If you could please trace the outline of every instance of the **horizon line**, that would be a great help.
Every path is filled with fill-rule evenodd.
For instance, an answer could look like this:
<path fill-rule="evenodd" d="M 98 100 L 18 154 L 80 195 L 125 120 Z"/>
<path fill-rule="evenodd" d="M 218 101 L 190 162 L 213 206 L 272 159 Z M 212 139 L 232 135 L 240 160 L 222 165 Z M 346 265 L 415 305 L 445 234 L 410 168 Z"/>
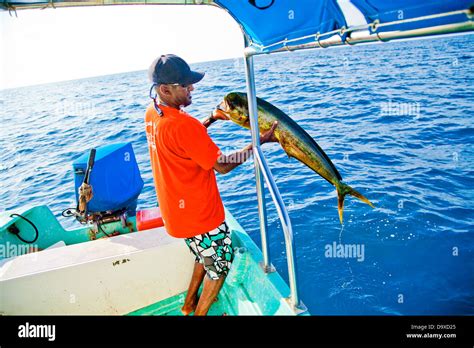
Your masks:
<path fill-rule="evenodd" d="M 132 73 L 136 72 L 147 71 L 147 69 L 140 69 L 138 70 L 134 70 L 117 72 L 109 74 L 88 76 L 77 78 L 61 80 L 50 81 L 50 82 L 35 83 L 27 85 L 21 85 L 12 87 L 8 87 L 4 88 L 0 87 L 0 92 L 1 92 L 23 88 L 42 86 L 58 83 L 74 81 L 78 81 L 92 78 L 96 78 L 100 77 L 117 75 L 127 73 Z M 233 57 L 221 59 L 201 61 L 190 62 L 189 65 L 197 64 L 223 61 L 237 59 L 243 59 L 243 55 L 242 57 Z"/>

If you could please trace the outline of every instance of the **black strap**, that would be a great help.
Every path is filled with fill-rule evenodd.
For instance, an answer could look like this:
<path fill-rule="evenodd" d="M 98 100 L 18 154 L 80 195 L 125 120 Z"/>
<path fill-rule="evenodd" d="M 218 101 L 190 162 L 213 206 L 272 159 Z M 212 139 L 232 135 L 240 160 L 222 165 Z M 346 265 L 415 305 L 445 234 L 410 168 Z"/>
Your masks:
<path fill-rule="evenodd" d="M 159 106 L 159 103 L 157 103 L 157 94 L 156 92 L 154 96 L 152 93 L 154 89 L 158 84 L 154 83 L 151 87 L 149 92 L 149 96 L 153 101 L 155 110 L 161 118 L 163 116 L 163 112 Z"/>
<path fill-rule="evenodd" d="M 33 243 L 37 240 L 39 236 L 39 232 L 36 226 L 28 219 L 21 215 L 17 214 L 11 214 L 10 217 L 18 216 L 19 217 L 23 219 L 32 225 L 34 229 L 36 234 L 35 238 L 31 241 L 28 241 L 24 239 L 19 235 L 20 231 L 18 227 L 14 225 L 14 224 L 7 229 L 10 233 L 14 234 L 22 241 L 29 244 Z"/>
<path fill-rule="evenodd" d="M 257 8 L 257 9 L 264 10 L 270 7 L 274 4 L 275 0 L 271 0 L 271 3 L 269 5 L 265 6 L 259 6 L 256 4 L 256 0 L 249 0 L 249 3 L 253 6 Z"/>

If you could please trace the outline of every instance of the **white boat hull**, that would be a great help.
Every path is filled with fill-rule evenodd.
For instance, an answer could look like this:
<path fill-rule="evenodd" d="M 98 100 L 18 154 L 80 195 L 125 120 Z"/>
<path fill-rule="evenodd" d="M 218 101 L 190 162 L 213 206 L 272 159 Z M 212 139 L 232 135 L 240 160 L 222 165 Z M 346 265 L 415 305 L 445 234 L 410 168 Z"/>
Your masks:
<path fill-rule="evenodd" d="M 187 289 L 192 274 L 194 259 L 182 239 L 171 238 L 162 227 L 150 230 L 67 246 L 59 247 L 16 257 L 0 265 L 0 314 L 7 315 L 123 315 L 183 292 Z"/>

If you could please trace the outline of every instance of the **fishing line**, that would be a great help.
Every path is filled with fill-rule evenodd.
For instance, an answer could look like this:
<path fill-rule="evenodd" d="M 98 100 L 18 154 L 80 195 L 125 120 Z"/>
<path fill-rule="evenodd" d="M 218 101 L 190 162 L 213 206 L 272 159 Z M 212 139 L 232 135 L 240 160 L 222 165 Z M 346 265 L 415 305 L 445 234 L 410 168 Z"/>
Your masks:
<path fill-rule="evenodd" d="M 352 269 L 348 260 L 346 260 L 346 264 L 348 265 L 349 271 L 351 275 L 351 279 L 349 282 L 345 282 L 342 284 L 342 288 L 346 288 L 349 285 L 354 281 L 354 275 L 352 271 Z M 344 228 L 344 223 L 343 225 L 342 223 L 341 228 L 339 235 L 339 246 L 343 247 L 344 248 L 342 244 L 342 235 Z"/>

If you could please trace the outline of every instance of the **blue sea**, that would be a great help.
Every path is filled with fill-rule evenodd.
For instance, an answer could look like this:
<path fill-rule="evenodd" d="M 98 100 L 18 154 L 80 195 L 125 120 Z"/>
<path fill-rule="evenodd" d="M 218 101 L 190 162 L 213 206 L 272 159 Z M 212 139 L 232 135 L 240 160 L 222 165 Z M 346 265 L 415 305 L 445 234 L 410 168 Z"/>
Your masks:
<path fill-rule="evenodd" d="M 313 315 L 474 315 L 474 104 L 472 68 L 474 61 L 473 35 L 431 40 L 411 41 L 362 46 L 313 50 L 255 57 L 257 95 L 271 102 L 291 116 L 318 142 L 335 164 L 346 183 L 357 189 L 375 204 L 374 209 L 350 196 L 346 198 L 343 229 L 339 223 L 335 188 L 295 159 L 289 159 L 278 144 L 265 144 L 263 149 L 277 184 L 288 207 L 295 234 L 298 279 L 300 296 Z M 145 184 L 137 208 L 153 207 L 156 203 L 143 120 L 150 87 L 145 70 L 134 72 L 0 91 L 1 118 L 0 161 L 0 209 L 14 211 L 26 205 L 48 205 L 66 228 L 78 228 L 77 222 L 60 217 L 62 209 L 75 206 L 72 161 L 91 148 L 115 142 L 132 142 Z M 205 79 L 194 87 L 193 104 L 186 111 L 201 119 L 207 117 L 215 105 L 230 91 L 246 91 L 243 59 L 193 64 L 193 69 L 206 72 Z M 218 184 L 224 203 L 254 240 L 260 243 L 253 163 L 249 161 L 227 175 L 218 175 Z M 212 125 L 208 133 L 225 153 L 230 154 L 250 142 L 250 132 L 233 123 L 221 121 Z M 267 194 L 271 261 L 287 281 L 287 272 L 283 232 L 271 199 Z M 354 246 L 359 254 L 337 253 L 338 246 Z"/>

